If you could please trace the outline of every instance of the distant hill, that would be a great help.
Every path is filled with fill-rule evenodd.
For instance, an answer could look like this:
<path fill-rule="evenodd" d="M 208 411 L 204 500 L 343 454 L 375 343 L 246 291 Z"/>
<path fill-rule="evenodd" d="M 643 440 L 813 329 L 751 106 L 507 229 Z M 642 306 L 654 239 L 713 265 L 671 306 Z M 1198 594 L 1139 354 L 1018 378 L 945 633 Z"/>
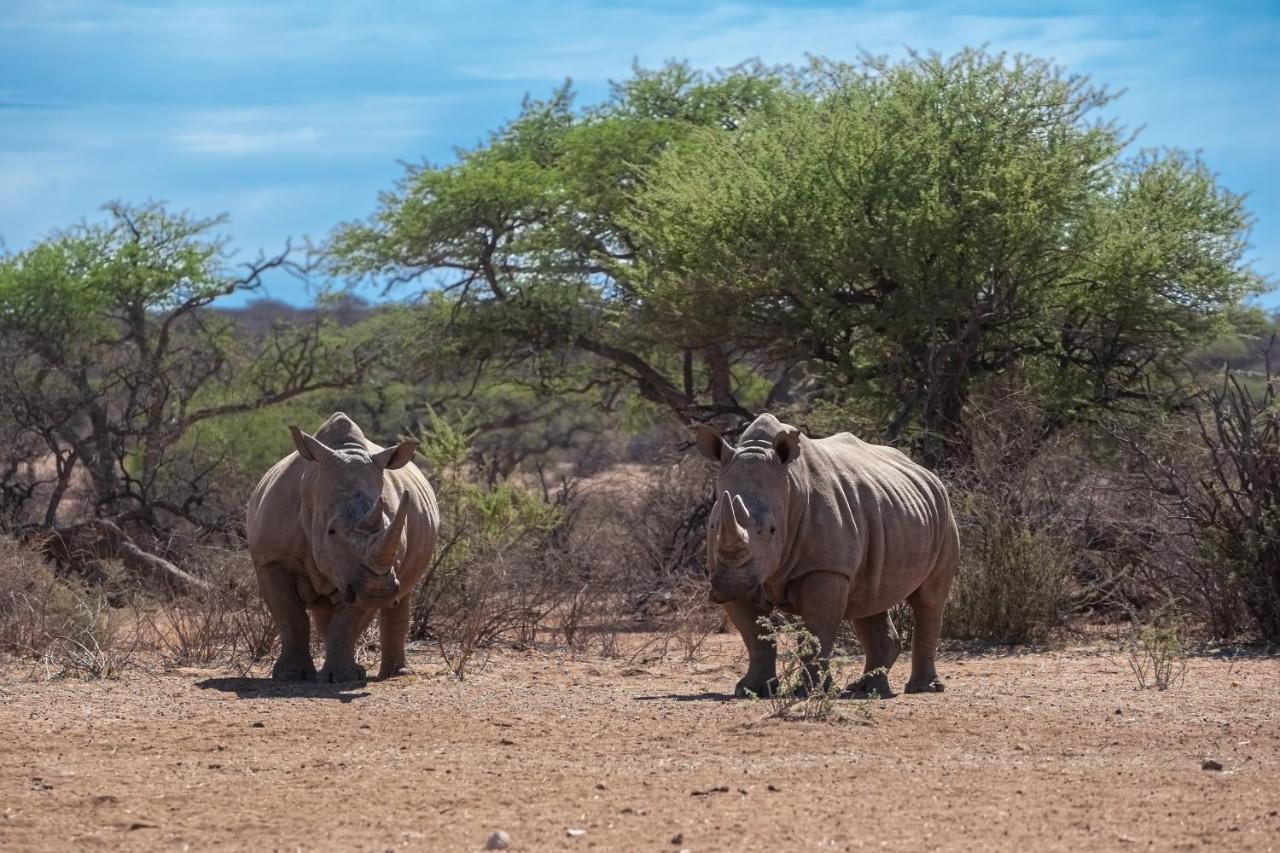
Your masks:
<path fill-rule="evenodd" d="M 215 307 L 210 310 L 233 319 L 242 329 L 254 335 L 265 333 L 275 324 L 281 322 L 293 324 L 309 322 L 320 316 L 328 317 L 343 327 L 354 325 L 373 315 L 379 308 L 361 297 L 353 295 L 341 295 L 325 301 L 322 306 L 296 306 L 278 300 L 267 298 L 254 301 L 245 306 L 230 308 Z"/>

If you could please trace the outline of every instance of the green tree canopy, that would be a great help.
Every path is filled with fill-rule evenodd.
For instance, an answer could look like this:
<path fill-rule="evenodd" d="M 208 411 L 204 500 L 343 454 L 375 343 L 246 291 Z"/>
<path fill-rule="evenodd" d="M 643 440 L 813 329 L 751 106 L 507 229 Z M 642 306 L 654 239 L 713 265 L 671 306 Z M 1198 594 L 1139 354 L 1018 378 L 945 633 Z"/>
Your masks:
<path fill-rule="evenodd" d="M 290 266 L 287 252 L 233 268 L 215 230 L 223 221 L 170 213 L 163 206 L 111 204 L 105 221 L 82 224 L 0 261 L 0 406 L 4 411 L 7 511 L 16 518 L 34 492 L 18 469 L 43 457 L 54 467 L 42 523 L 52 528 L 75 471 L 82 467 L 92 487 L 92 515 L 154 526 L 159 512 L 200 525 L 226 521 L 201 511 L 213 478 L 226 473 L 220 458 L 193 447 L 174 452 L 198 427 L 220 417 L 244 413 L 318 389 L 343 387 L 359 376 L 365 359 L 351 348 L 322 334 L 321 323 L 276 328 L 262 335 L 237 334 L 229 317 L 204 310 L 218 297 L 258 287 L 265 272 Z"/>
<path fill-rule="evenodd" d="M 638 245 L 624 217 L 646 168 L 698 128 L 731 133 L 778 98 L 783 83 L 777 75 L 761 68 L 743 68 L 721 74 L 701 74 L 677 63 L 617 84 L 607 103 L 578 111 L 567 84 L 546 101 L 526 101 L 520 115 L 474 150 L 461 151 L 454 165 L 411 167 L 395 192 L 386 193 L 374 218 L 340 228 L 331 245 L 335 273 L 379 277 L 396 284 L 425 278 L 437 293 L 422 308 L 436 352 L 465 366 L 522 367 L 526 379 L 546 383 L 549 394 L 570 387 L 597 390 L 600 400 L 614 400 L 620 383 L 687 421 L 721 412 L 748 413 L 732 393 L 731 355 L 712 347 L 695 351 L 673 344 L 663 329 L 641 324 L 631 283 Z"/>
<path fill-rule="evenodd" d="M 1064 422 L 1147 392 L 1151 378 L 1218 333 L 1239 299 L 1262 286 L 1243 260 L 1248 222 L 1241 198 L 1220 187 L 1202 162 L 1179 152 L 1130 154 L 1126 134 L 1097 115 L 1113 100 L 1107 92 L 1040 60 L 967 51 L 950 58 L 916 56 L 898 65 L 871 59 L 854 66 L 818 60 L 800 71 L 745 67 L 710 76 L 676 64 L 617 83 L 607 103 L 577 111 L 566 86 L 546 101 L 527 101 L 516 119 L 450 165 L 413 167 L 371 220 L 340 228 L 331 245 L 334 271 L 401 282 L 426 279 L 436 346 L 464 364 L 524 365 L 534 376 L 583 388 L 617 388 L 619 380 L 686 422 L 724 415 L 745 416 L 782 401 L 797 376 L 896 440 L 915 443 L 933 463 L 965 453 L 965 406 L 976 383 L 1018 367 L 1043 389 L 1053 421 Z"/>
<path fill-rule="evenodd" d="M 1248 221 L 1240 197 L 1220 187 L 1202 162 L 1179 152 L 1126 154 L 1128 140 L 1117 126 L 1096 117 L 1112 99 L 1106 92 L 1043 61 L 967 51 L 950 58 L 917 56 L 898 65 L 872 59 L 855 66 L 816 61 L 788 96 L 733 134 L 699 132 L 670 149 L 644 173 L 627 220 L 641 247 L 642 274 L 633 284 L 651 320 L 693 344 L 727 341 L 815 367 L 838 396 L 866 405 L 891 438 L 913 437 L 934 463 L 964 451 L 964 407 L 975 382 L 1019 365 L 1032 373 L 1062 419 L 1140 392 L 1151 375 L 1213 336 L 1232 307 L 1262 284 L 1243 261 Z"/>

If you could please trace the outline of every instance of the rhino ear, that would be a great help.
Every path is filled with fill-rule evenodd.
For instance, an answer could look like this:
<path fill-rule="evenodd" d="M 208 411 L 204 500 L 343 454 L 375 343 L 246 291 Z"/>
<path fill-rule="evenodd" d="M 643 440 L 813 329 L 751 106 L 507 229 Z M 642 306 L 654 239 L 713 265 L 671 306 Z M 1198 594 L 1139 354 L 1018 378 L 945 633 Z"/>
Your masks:
<path fill-rule="evenodd" d="M 416 440 L 408 440 L 398 444 L 394 447 L 383 450 L 375 454 L 371 457 L 374 463 L 381 468 L 388 470 L 399 469 L 411 461 L 419 445 Z"/>
<path fill-rule="evenodd" d="M 306 433 L 296 426 L 290 424 L 289 428 L 295 448 L 301 457 L 309 461 L 319 461 L 324 457 L 332 455 L 333 451 L 313 436 Z"/>
<path fill-rule="evenodd" d="M 713 461 L 719 462 L 723 461 L 725 453 L 729 449 L 718 430 L 711 426 L 706 424 L 697 426 L 696 435 L 696 443 L 699 450 L 705 457 Z"/>
<path fill-rule="evenodd" d="M 779 461 L 784 464 L 788 464 L 798 458 L 800 451 L 800 430 L 795 427 L 786 427 L 774 437 L 773 444 L 774 451 Z"/>

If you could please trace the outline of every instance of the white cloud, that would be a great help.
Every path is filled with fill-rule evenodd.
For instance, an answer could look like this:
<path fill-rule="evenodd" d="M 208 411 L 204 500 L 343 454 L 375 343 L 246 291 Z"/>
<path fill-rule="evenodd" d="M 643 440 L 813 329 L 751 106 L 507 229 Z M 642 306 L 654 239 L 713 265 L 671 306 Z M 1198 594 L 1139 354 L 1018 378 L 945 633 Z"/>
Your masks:
<path fill-rule="evenodd" d="M 225 156 L 251 156 L 288 153 L 296 154 L 351 155 L 395 152 L 407 144 L 430 136 L 438 108 L 447 98 L 431 97 L 356 96 L 322 101 L 199 110 L 181 114 L 174 118 L 171 139 L 178 149 L 189 154 Z"/>
<path fill-rule="evenodd" d="M 241 155 L 282 152 L 311 146 L 324 139 L 323 134 L 310 126 L 289 130 L 239 131 L 221 131 L 213 130 L 179 133 L 174 137 L 180 148 L 192 153 L 218 155 Z"/>

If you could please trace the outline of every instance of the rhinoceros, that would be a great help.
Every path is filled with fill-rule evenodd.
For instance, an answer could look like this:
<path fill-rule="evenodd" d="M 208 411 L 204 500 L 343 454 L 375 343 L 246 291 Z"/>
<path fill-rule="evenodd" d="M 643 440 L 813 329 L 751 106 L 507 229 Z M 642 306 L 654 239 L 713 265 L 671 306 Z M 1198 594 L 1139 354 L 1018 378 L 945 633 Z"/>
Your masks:
<path fill-rule="evenodd" d="M 335 412 L 313 436 L 290 426 L 295 450 L 266 472 L 250 497 L 247 514 L 248 544 L 262 595 L 276 621 L 283 649 L 271 673 L 276 680 L 361 681 L 366 671 L 355 662 L 355 642 L 376 614 L 380 614 L 381 662 L 379 676 L 384 678 L 407 672 L 404 648 L 414 587 L 431 560 L 439 525 L 439 511 L 429 481 L 411 461 L 418 443 L 410 440 L 386 449 L 372 443 L 347 415 Z M 316 632 L 325 638 L 325 661 L 318 675 L 311 658 L 309 609 L 314 616 Z"/>
<path fill-rule="evenodd" d="M 945 603 L 960 554 L 958 533 L 945 488 L 937 477 L 894 448 L 870 444 L 846 432 L 814 440 L 768 413 L 752 421 L 733 448 L 711 425 L 697 428 L 696 444 L 702 454 L 719 463 L 716 502 L 710 514 L 707 534 L 711 600 L 724 606 L 728 617 L 743 637 L 749 656 L 748 672 L 736 685 L 735 696 L 766 695 L 776 688 L 776 650 L 757 621 L 777 609 L 799 615 L 805 628 L 816 637 L 821 650 L 807 665 L 812 679 L 828 659 L 841 622 L 850 619 L 865 653 L 864 675 L 850 687 L 857 694 L 891 695 L 887 673 L 900 652 L 898 638 L 888 611 L 904 599 L 913 609 L 911 674 L 905 688 L 908 693 L 943 691 L 934 665 Z"/>

